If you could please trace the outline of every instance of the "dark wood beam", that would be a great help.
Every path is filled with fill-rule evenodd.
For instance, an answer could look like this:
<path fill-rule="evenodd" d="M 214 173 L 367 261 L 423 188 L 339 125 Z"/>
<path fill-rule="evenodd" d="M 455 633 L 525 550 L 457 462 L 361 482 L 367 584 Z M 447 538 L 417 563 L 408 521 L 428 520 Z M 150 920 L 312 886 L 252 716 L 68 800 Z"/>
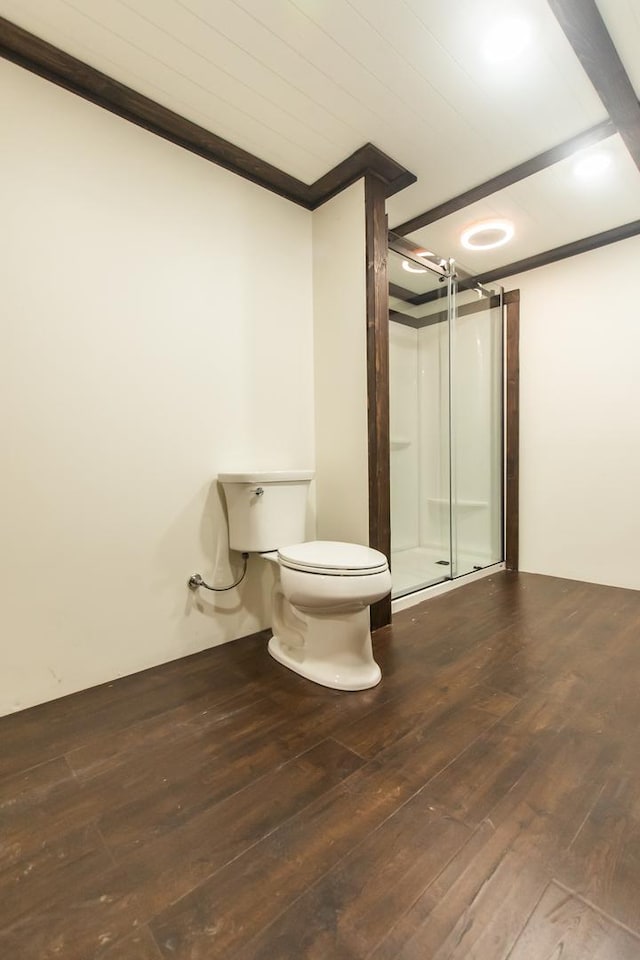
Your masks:
<path fill-rule="evenodd" d="M 519 289 L 504 293 L 506 336 L 506 402 L 505 421 L 506 443 L 505 457 L 506 463 L 505 515 L 505 563 L 508 570 L 517 571 L 519 567 L 519 340 L 520 318 L 519 310 L 520 296 Z"/>
<path fill-rule="evenodd" d="M 387 198 L 415 181 L 415 176 L 372 144 L 365 144 L 313 184 L 307 184 L 113 79 L 67 53 L 0 17 L 0 56 L 146 130 L 308 209 L 314 209 L 363 176 L 374 175 L 383 183 Z"/>
<path fill-rule="evenodd" d="M 415 329 L 420 329 L 423 325 L 423 318 L 417 318 L 392 309 L 389 312 L 389 322 L 396 322 L 408 327 Z"/>
<path fill-rule="evenodd" d="M 437 300 L 446 298 L 448 295 L 448 283 L 443 282 L 442 286 L 438 289 L 426 292 L 422 294 L 416 295 L 410 301 L 412 305 L 418 306 L 437 301 Z"/>
<path fill-rule="evenodd" d="M 0 17 L 0 55 L 18 65 L 120 117 L 284 197 L 296 203 L 306 205 L 306 192 L 308 188 L 304 183 L 146 97 L 4 19 Z"/>
<path fill-rule="evenodd" d="M 385 189 L 385 196 L 389 197 L 415 182 L 416 176 L 387 155 L 370 142 L 357 149 L 354 153 L 308 187 L 308 206 L 313 210 L 363 176 L 373 175 L 383 182 Z"/>
<path fill-rule="evenodd" d="M 640 105 L 632 84 L 594 0 L 548 0 L 549 5 L 628 149 L 636 164 L 640 170 Z"/>
<path fill-rule="evenodd" d="M 389 385 L 389 309 L 387 264 L 388 256 L 387 223 L 385 208 L 386 188 L 382 180 L 373 175 L 366 175 L 365 180 L 367 359 L 369 466 L 369 544 L 390 559 L 391 547 L 390 489 Z M 391 623 L 391 595 L 371 606 L 371 628 L 376 629 Z"/>
<path fill-rule="evenodd" d="M 633 236 L 640 235 L 640 219 L 572 242 L 532 256 L 477 275 L 475 279 L 480 283 L 485 284 L 503 280 L 508 277 L 559 261 Z"/>
<path fill-rule="evenodd" d="M 389 282 L 389 294 L 392 296 L 410 303 L 412 302 L 412 298 L 419 296 L 415 291 L 410 290 L 392 282 Z"/>
<path fill-rule="evenodd" d="M 448 310 L 439 311 L 419 317 L 415 317 L 395 310 L 389 310 L 389 320 L 417 329 L 421 329 L 438 323 L 445 322 L 450 318 Z M 456 317 L 465 317 L 480 312 L 486 311 L 500 306 L 501 300 L 500 296 L 496 294 L 470 303 L 457 306 Z"/>
<path fill-rule="evenodd" d="M 605 120 L 592 128 L 474 187 L 467 191 L 428 210 L 393 228 L 393 233 L 406 235 L 449 215 L 535 174 L 572 155 L 579 150 L 598 142 L 616 133 L 616 128 L 611 120 Z"/>

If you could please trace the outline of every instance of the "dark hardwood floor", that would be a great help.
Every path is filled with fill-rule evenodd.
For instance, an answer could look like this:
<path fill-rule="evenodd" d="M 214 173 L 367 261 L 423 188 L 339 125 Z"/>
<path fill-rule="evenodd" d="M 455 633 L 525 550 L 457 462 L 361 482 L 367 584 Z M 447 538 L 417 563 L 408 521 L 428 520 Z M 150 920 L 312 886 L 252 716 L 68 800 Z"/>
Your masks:
<path fill-rule="evenodd" d="M 349 695 L 320 688 L 289 673 L 266 655 L 265 635 L 243 640 L 0 720 L 0 956 L 22 960 L 216 960 L 551 960 L 638 960 L 640 949 L 640 592 L 504 571 L 402 613 L 374 637 L 384 682 L 374 690 Z"/>

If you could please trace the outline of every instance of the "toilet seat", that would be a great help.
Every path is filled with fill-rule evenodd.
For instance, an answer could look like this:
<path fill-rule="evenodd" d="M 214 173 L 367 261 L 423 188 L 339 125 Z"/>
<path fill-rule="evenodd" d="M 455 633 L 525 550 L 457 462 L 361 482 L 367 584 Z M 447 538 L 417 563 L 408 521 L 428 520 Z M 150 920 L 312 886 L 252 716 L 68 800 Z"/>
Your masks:
<path fill-rule="evenodd" d="M 388 568 L 387 559 L 382 553 L 364 545 L 333 541 L 311 541 L 284 547 L 278 550 L 278 559 L 281 565 L 289 569 L 310 574 L 318 574 L 328 576 L 367 576 L 385 572 Z"/>

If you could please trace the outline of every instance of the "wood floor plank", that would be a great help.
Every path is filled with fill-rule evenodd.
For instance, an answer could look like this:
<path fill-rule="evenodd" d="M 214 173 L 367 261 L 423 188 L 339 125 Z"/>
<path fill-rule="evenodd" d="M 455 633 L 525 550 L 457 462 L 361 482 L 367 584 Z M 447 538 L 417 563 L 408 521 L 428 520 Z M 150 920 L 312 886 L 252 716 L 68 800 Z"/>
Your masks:
<path fill-rule="evenodd" d="M 552 882 L 546 889 L 541 899 L 509 955 L 507 960 L 529 960 L 533 957 L 556 958 L 567 960 L 636 960 L 640 954 L 640 939 L 610 920 L 581 900 Z"/>
<path fill-rule="evenodd" d="M 363 761 L 338 744 L 326 742 L 309 753 L 275 770 L 267 777 L 209 811 L 199 821 L 191 821 L 187 828 L 161 840 L 123 863 L 96 873 L 89 883 L 84 876 L 80 882 L 68 884 L 61 898 L 15 923 L 8 922 L 0 932 L 1 955 L 20 955 L 25 941 L 39 960 L 62 956 L 67 960 L 82 960 L 99 955 L 103 947 L 122 938 L 247 850 L 251 846 L 360 767 Z"/>
<path fill-rule="evenodd" d="M 50 823 L 52 811 L 63 811 L 63 819 L 68 819 L 66 811 L 77 811 L 80 801 L 81 789 L 64 758 L 56 758 L 0 781 L 0 824 L 1 828 L 0 859 L 0 870 L 5 869 L 27 857 L 31 851 L 40 847 L 49 837 L 68 832 L 64 827 Z M 69 825 L 69 829 L 82 822 L 83 818 L 77 818 Z"/>
<path fill-rule="evenodd" d="M 388 753 L 369 762 L 339 787 L 304 811 L 219 874 L 156 918 L 151 928 L 163 954 L 177 958 L 224 957 L 239 949 L 272 919 L 273 907 L 269 899 L 257 902 L 252 892 L 256 884 L 277 892 L 279 909 L 289 906 L 305 887 L 313 884 L 427 783 L 430 778 L 455 758 L 473 738 L 497 720 L 489 714 L 469 704 L 440 717 L 424 728 L 418 728 L 388 749 Z"/>
<path fill-rule="evenodd" d="M 395 698 L 380 705 L 364 717 L 334 732 L 334 737 L 363 757 L 371 758 L 405 736 L 409 732 L 419 726 L 423 726 L 441 713 L 453 708 L 467 697 L 471 688 L 478 690 L 477 709 L 486 709 L 495 717 L 504 716 L 519 702 L 511 695 L 489 689 L 478 684 L 475 678 L 475 664 L 469 668 L 466 661 L 463 669 L 445 670 L 439 673 L 435 682 L 424 681 L 412 697 Z"/>
<path fill-rule="evenodd" d="M 274 712 L 268 699 L 252 686 L 239 692 L 231 691 L 224 698 L 214 697 L 208 692 L 201 696 L 120 729 L 93 736 L 90 742 L 67 752 L 64 757 L 77 779 L 83 783 L 102 775 L 114 776 L 130 762 L 137 764 L 142 754 L 147 755 L 156 750 L 156 756 L 179 750 L 181 746 L 188 747 L 197 736 L 197 726 L 223 737 L 228 730 L 231 734 L 240 726 L 251 709 L 263 710 L 261 717 Z"/>
<path fill-rule="evenodd" d="M 502 960 L 515 941 L 549 879 L 546 864 L 543 826 L 540 818 L 525 804 L 516 804 L 508 817 L 499 819 L 497 824 L 485 822 L 439 876 L 413 904 L 409 906 L 395 927 L 371 955 L 372 960 L 468 960 Z"/>
<path fill-rule="evenodd" d="M 275 952 L 280 960 L 297 960 L 301 956 L 316 960 L 332 957 L 354 960 L 367 956 L 395 924 L 398 913 L 417 898 L 471 836 L 469 829 L 432 804 L 423 790 L 417 794 L 389 818 L 254 939 L 235 955 L 233 960 L 271 960 Z"/>
<path fill-rule="evenodd" d="M 65 835 L 56 837 L 0 873 L 0 928 L 9 926 L 23 917 L 31 915 L 55 903 L 65 896 L 65 889 L 93 881 L 94 877 L 110 869 L 112 862 L 101 836 L 94 826 L 90 825 L 72 831 Z"/>
<path fill-rule="evenodd" d="M 471 826 L 478 826 L 517 784 L 539 759 L 544 748 L 543 744 L 503 724 L 497 724 L 477 739 L 450 765 L 429 782 L 428 791 L 431 802 L 443 807 L 450 815 Z"/>
<path fill-rule="evenodd" d="M 147 927 L 141 927 L 127 937 L 107 947 L 104 952 L 100 952 L 100 960 L 161 960 L 161 955 L 153 938 Z"/>
<path fill-rule="evenodd" d="M 208 696 L 212 703 L 226 698 L 241 688 L 237 669 L 223 660 L 219 648 L 202 655 L 187 658 L 183 665 L 172 663 L 106 684 L 0 719 L 3 733 L 3 750 L 0 754 L 0 778 L 70 751 L 90 742 L 96 735 L 126 728 L 130 724 L 164 712 L 173 706 L 183 705 L 191 698 Z"/>
<path fill-rule="evenodd" d="M 606 769 L 609 761 L 605 754 L 594 751 L 590 734 L 563 730 L 545 745 L 545 762 L 534 762 L 486 815 L 475 835 L 398 924 L 372 956 L 376 960 L 416 960 L 427 955 L 435 960 L 461 960 L 466 957 L 504 957 L 537 899 L 566 855 L 574 836 L 601 792 L 601 778 L 597 772 Z M 454 764 L 428 785 L 440 803 L 451 809 L 447 785 L 455 796 L 464 782 L 471 791 L 470 769 Z M 468 819 L 472 821 L 478 813 L 469 799 Z M 490 731 L 500 736 L 499 724 Z"/>
<path fill-rule="evenodd" d="M 640 931 L 640 753 L 636 746 L 632 757 L 626 758 L 612 770 L 596 800 L 576 832 L 567 854 L 558 868 L 557 878 L 636 931 Z"/>
<path fill-rule="evenodd" d="M 230 718 L 223 707 L 221 719 L 212 709 L 208 727 L 191 730 L 188 741 L 165 730 L 167 735 L 152 748 L 142 743 L 140 752 L 131 756 L 126 755 L 115 773 L 111 769 L 81 784 L 71 775 L 61 788 L 51 792 L 46 801 L 36 805 L 26 802 L 14 809 L 3 830 L 8 845 L 19 844 L 23 854 L 60 834 L 68 832 L 79 824 L 104 821 L 107 831 L 114 830 L 113 849 L 118 846 L 117 823 L 121 822 L 126 833 L 123 844 L 137 838 L 136 830 L 141 822 L 150 836 L 162 829 L 163 817 L 170 816 L 184 800 L 183 817 L 202 803 L 216 802 L 221 797 L 208 789 L 204 780 L 210 767 L 227 752 L 244 750 L 246 740 L 252 732 L 262 739 L 263 731 L 274 711 L 270 705 L 258 700 Z M 253 770 L 247 765 L 240 782 L 231 776 L 223 788 L 231 792 L 253 779 Z M 283 722 L 283 712 L 277 712 L 277 722 Z"/>
<path fill-rule="evenodd" d="M 507 960 L 640 958 L 640 753 L 636 743 L 640 723 L 640 592 L 504 571 L 405 611 L 373 637 L 384 680 L 374 689 L 350 694 L 319 687 L 284 669 L 268 655 L 266 632 L 0 720 L 0 954 L 25 960 L 217 960 L 283 960 L 295 956 L 301 960 Z"/>
<path fill-rule="evenodd" d="M 635 619 L 638 615 L 637 592 L 566 580 L 558 581 L 560 593 L 553 587 L 551 605 L 545 596 L 547 585 L 539 582 L 551 578 L 532 578 L 524 581 L 525 587 L 516 594 L 520 606 L 519 617 L 510 630 L 511 638 L 508 648 L 513 654 L 498 659 L 493 670 L 486 673 L 484 680 L 487 684 L 522 697 L 550 682 L 571 663 L 577 666 L 593 650 L 608 644 L 620 628 L 619 618 L 621 614 Z M 504 654 L 507 649 L 504 644 L 500 644 Z M 545 606 L 538 606 L 540 600 Z"/>

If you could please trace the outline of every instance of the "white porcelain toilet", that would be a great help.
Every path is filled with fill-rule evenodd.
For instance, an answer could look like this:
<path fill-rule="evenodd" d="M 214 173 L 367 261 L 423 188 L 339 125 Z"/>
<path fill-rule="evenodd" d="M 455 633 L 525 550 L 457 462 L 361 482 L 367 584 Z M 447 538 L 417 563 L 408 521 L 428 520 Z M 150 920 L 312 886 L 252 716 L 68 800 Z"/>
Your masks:
<path fill-rule="evenodd" d="M 273 635 L 269 643 L 269 651 L 276 660 L 307 679 L 339 690 L 363 690 L 374 686 L 381 680 L 381 671 L 373 657 L 369 619 L 369 605 L 387 595 L 391 588 L 391 578 L 386 557 L 380 552 L 358 544 L 330 541 L 304 541 L 307 495 L 313 473 L 308 470 L 223 474 L 219 475 L 228 507 L 230 548 L 243 552 L 260 554 L 276 567 L 272 613 Z"/>

